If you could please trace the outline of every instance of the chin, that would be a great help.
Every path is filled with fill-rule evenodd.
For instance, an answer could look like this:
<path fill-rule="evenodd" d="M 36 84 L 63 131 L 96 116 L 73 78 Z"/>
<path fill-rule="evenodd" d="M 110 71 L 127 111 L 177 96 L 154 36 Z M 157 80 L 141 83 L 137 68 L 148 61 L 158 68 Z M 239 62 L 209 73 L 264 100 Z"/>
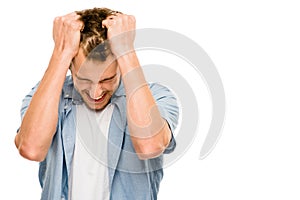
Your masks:
<path fill-rule="evenodd" d="M 89 109 L 96 111 L 100 111 L 104 109 L 108 104 L 108 102 L 103 102 L 100 104 L 91 104 L 90 102 L 86 101 L 85 102 L 85 103 Z"/>
<path fill-rule="evenodd" d="M 86 101 L 85 103 L 89 109 L 93 110 L 94 111 L 99 111 L 103 110 L 106 106 L 108 104 L 104 105 L 100 105 L 102 106 L 98 105 L 94 105 L 88 104 Z"/>

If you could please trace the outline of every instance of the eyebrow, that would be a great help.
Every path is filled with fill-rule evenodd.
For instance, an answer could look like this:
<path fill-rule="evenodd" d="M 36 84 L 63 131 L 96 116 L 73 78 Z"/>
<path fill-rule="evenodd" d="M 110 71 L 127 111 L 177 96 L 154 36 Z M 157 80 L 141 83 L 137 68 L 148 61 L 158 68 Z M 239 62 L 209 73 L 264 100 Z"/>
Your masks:
<path fill-rule="evenodd" d="M 75 73 L 76 78 L 80 80 L 87 81 L 93 82 L 92 81 L 92 80 L 85 78 L 80 77 L 76 74 Z M 101 82 L 105 81 L 110 80 L 116 77 L 117 73 L 112 76 L 99 81 L 100 82 Z"/>
<path fill-rule="evenodd" d="M 90 80 L 89 79 L 80 77 L 76 74 L 75 73 L 76 78 L 80 80 L 88 81 L 92 81 Z"/>
<path fill-rule="evenodd" d="M 101 82 L 113 79 L 115 76 L 116 78 L 117 73 L 112 76 L 99 81 L 100 82 Z"/>

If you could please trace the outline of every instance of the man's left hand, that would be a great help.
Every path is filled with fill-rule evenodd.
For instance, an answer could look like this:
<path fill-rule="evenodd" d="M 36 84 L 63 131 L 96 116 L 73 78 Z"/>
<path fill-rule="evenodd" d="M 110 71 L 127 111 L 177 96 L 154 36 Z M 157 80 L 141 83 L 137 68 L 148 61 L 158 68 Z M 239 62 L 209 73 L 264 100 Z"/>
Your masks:
<path fill-rule="evenodd" d="M 119 13 L 115 13 L 107 17 L 108 18 L 102 21 L 102 26 L 106 27 L 107 29 L 107 37 L 110 42 L 112 52 L 117 58 L 134 50 L 134 44 L 135 34 L 136 24 L 135 17 L 131 15 L 128 15 Z"/>

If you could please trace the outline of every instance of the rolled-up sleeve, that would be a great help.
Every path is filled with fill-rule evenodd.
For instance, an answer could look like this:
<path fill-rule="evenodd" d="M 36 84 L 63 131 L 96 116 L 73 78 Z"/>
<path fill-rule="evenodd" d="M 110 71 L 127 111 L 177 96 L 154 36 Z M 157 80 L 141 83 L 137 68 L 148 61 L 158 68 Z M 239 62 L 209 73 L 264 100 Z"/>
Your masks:
<path fill-rule="evenodd" d="M 160 84 L 154 83 L 156 84 L 150 84 L 150 89 L 155 100 L 158 108 L 162 117 L 166 120 L 172 133 L 172 137 L 170 142 L 168 146 L 165 150 L 164 153 L 169 153 L 173 152 L 176 146 L 176 142 L 175 140 L 174 133 L 176 129 L 178 124 L 179 114 L 179 108 L 177 99 L 174 93 L 167 87 Z"/>
<path fill-rule="evenodd" d="M 38 87 L 39 83 L 35 85 L 31 90 L 25 97 L 22 102 L 21 110 L 20 111 L 22 121 L 23 119 L 23 118 L 31 101 L 32 97 L 36 91 Z"/>
<path fill-rule="evenodd" d="M 24 116 L 31 101 L 32 97 L 36 91 L 39 84 L 39 83 L 35 85 L 31 90 L 25 97 L 22 101 L 21 109 L 20 110 L 21 120 L 23 120 Z M 17 134 L 19 132 L 20 126 L 17 130 Z"/>

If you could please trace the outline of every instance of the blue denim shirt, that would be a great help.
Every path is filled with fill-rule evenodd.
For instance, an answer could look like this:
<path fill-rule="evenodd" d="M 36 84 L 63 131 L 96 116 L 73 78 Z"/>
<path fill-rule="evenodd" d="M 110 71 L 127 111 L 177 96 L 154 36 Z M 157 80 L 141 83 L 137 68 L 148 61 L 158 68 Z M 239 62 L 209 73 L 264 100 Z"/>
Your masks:
<path fill-rule="evenodd" d="M 149 160 L 140 160 L 135 153 L 129 133 L 127 125 L 126 114 L 126 97 L 122 81 L 111 99 L 111 103 L 114 104 L 114 108 L 111 122 L 109 126 L 108 144 L 108 154 L 109 180 L 111 196 L 110 200 L 153 200 L 157 199 L 157 195 L 163 175 L 163 155 Z M 82 99 L 74 88 L 71 76 L 67 76 L 63 88 L 58 110 L 59 114 L 56 131 L 51 145 L 44 161 L 40 162 L 39 167 L 39 179 L 42 189 L 41 200 L 55 200 L 68 199 L 68 180 L 72 163 L 75 142 L 76 126 L 76 105 L 83 103 Z M 178 115 L 179 111 L 175 97 L 169 89 L 159 84 L 149 84 L 152 94 L 156 101 L 158 107 L 163 118 L 167 121 L 172 132 L 175 130 L 178 120 Z M 23 117 L 28 107 L 32 97 L 37 88 L 38 83 L 24 99 L 21 110 L 21 116 Z M 170 143 L 164 153 L 169 153 L 173 151 L 176 144 L 173 136 Z"/>

